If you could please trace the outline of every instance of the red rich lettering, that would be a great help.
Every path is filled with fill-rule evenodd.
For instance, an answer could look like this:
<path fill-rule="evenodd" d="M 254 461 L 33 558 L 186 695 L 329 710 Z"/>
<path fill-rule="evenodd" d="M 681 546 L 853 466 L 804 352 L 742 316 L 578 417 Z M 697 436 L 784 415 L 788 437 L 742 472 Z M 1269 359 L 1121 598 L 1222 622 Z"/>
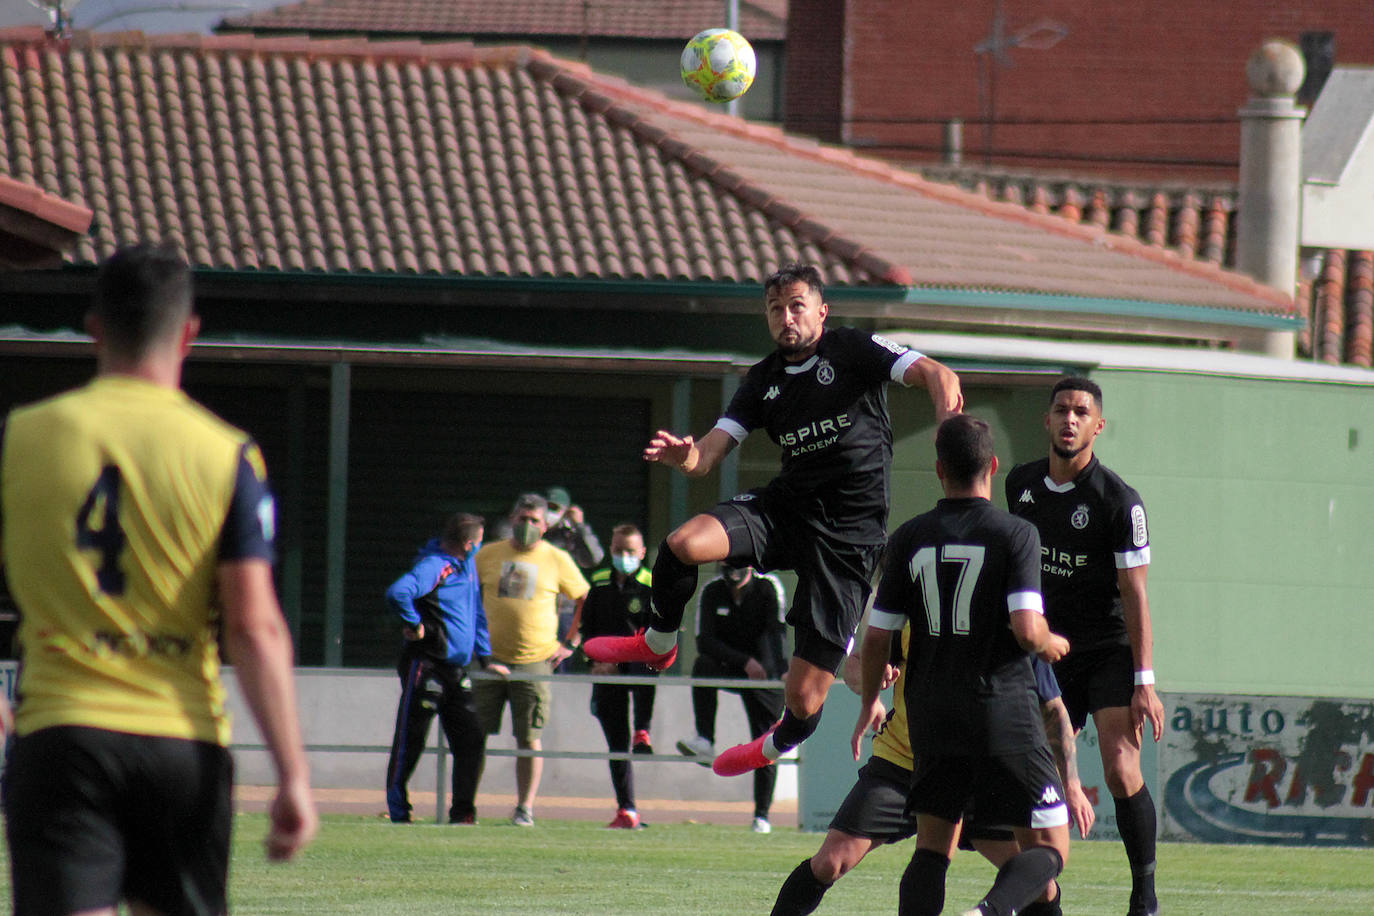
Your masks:
<path fill-rule="evenodd" d="M 1303 766 L 1300 762 L 1295 768 L 1293 777 L 1285 800 L 1287 804 L 1294 805 L 1301 804 L 1305 799 L 1307 792 L 1307 781 Z"/>
<path fill-rule="evenodd" d="M 1360 767 L 1352 782 L 1354 793 L 1352 797 L 1352 803 L 1357 806 L 1363 806 L 1366 802 L 1370 790 L 1374 788 L 1374 753 L 1366 753 L 1362 759 Z"/>
<path fill-rule="evenodd" d="M 1285 774 L 1287 767 L 1287 762 L 1277 750 L 1266 748 L 1256 748 L 1251 750 L 1249 755 L 1252 763 L 1252 768 L 1244 799 L 1247 802 L 1253 802 L 1263 798 L 1269 808 L 1276 808 L 1280 804 L 1277 788 L 1277 784 Z"/>

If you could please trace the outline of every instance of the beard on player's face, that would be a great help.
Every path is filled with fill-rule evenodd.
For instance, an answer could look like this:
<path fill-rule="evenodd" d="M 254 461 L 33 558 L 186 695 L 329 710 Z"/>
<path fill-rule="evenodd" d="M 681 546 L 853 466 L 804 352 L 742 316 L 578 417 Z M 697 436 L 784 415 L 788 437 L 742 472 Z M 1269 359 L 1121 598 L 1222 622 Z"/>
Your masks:
<path fill-rule="evenodd" d="M 1089 442 L 1084 442 L 1067 448 L 1057 443 L 1052 443 L 1051 448 L 1056 456 L 1063 459 L 1072 459 L 1084 451 L 1088 446 Z"/>
<path fill-rule="evenodd" d="M 816 346 L 821 336 L 819 332 L 808 336 L 803 328 L 794 326 L 780 330 L 774 338 L 779 354 L 786 358 L 800 356 Z"/>

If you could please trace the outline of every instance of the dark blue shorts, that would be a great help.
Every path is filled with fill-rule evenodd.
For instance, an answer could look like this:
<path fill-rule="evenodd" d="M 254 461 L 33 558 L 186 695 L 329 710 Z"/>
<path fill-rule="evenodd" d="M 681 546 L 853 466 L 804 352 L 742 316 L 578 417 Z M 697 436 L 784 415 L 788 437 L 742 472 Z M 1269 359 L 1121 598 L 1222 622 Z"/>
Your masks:
<path fill-rule="evenodd" d="M 117 905 L 122 900 L 138 901 L 167 916 L 213 916 L 227 911 L 227 878 L 231 835 L 233 763 L 228 750 L 215 744 L 178 739 L 143 736 L 82 727 L 51 727 L 26 735 L 13 743 L 2 783 L 16 912 L 31 916 L 52 916 Z"/>

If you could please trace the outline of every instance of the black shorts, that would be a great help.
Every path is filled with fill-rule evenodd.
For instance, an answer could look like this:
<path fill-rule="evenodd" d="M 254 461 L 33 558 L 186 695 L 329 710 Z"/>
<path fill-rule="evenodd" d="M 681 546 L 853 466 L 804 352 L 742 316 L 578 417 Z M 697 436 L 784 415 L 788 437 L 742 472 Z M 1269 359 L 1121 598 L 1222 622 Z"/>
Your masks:
<path fill-rule="evenodd" d="M 1087 650 L 1081 653 L 1071 652 L 1053 666 L 1060 687 L 1075 732 L 1083 727 L 1089 715 L 1105 708 L 1130 706 L 1134 692 L 1134 657 L 1130 646 L 1107 646 Z"/>
<path fill-rule="evenodd" d="M 819 654 L 827 658 L 837 655 L 838 661 L 829 666 L 795 651 L 795 655 L 834 671 L 848 652 L 869 597 L 883 545 L 851 543 L 825 535 L 824 530 L 797 512 L 780 492 L 763 488 L 746 492 L 707 511 L 721 523 L 728 535 L 730 552 L 727 562 L 733 565 L 750 565 L 763 572 L 784 569 L 796 572 L 797 584 L 786 620 L 796 628 L 808 627 L 837 649 Z"/>
<path fill-rule="evenodd" d="M 905 812 L 911 772 L 887 760 L 874 756 L 858 772 L 858 778 L 830 822 L 829 828 L 882 843 L 898 842 L 916 834 L 916 824 Z"/>
<path fill-rule="evenodd" d="M 115 906 L 122 900 L 136 900 L 167 916 L 211 916 L 225 912 L 232 815 L 233 764 L 229 751 L 219 745 L 179 739 L 142 736 L 81 727 L 52 727 L 24 736 L 13 743 L 2 783 L 16 912 L 29 916 L 52 916 Z"/>
<path fill-rule="evenodd" d="M 907 809 L 909 815 L 924 814 L 936 816 L 952 823 L 960 821 L 971 802 L 978 828 L 1003 827 L 1043 828 L 1066 825 L 1069 817 L 1063 789 L 1048 746 L 1040 746 L 1025 752 L 992 756 L 922 756 L 917 759 Z"/>

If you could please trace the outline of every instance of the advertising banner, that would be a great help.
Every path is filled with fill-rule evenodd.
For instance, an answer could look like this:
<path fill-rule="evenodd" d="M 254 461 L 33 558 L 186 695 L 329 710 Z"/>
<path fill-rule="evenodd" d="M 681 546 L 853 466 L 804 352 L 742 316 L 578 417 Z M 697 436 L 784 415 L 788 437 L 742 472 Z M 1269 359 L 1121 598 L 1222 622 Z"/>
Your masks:
<path fill-rule="evenodd" d="M 1213 842 L 1359 846 L 1374 845 L 1374 701 L 1234 695 L 1171 694 L 1164 697 L 1167 715 L 1165 739 L 1160 751 L 1160 781 L 1163 786 L 1162 837 Z"/>
<path fill-rule="evenodd" d="M 1374 700 L 1162 693 L 1166 713 L 1164 739 L 1158 746 L 1147 734 L 1142 745 L 1142 772 L 1159 809 L 1162 839 L 1231 843 L 1374 846 Z M 857 699 L 845 688 L 832 690 L 819 731 L 804 745 L 800 773 L 800 823 L 804 830 L 823 830 L 853 782 L 858 765 L 849 753 L 848 739 L 857 711 Z M 1080 778 L 1098 817 L 1091 839 L 1117 841 L 1115 807 L 1104 781 L 1095 731 L 1090 719 L 1077 741 Z"/>

